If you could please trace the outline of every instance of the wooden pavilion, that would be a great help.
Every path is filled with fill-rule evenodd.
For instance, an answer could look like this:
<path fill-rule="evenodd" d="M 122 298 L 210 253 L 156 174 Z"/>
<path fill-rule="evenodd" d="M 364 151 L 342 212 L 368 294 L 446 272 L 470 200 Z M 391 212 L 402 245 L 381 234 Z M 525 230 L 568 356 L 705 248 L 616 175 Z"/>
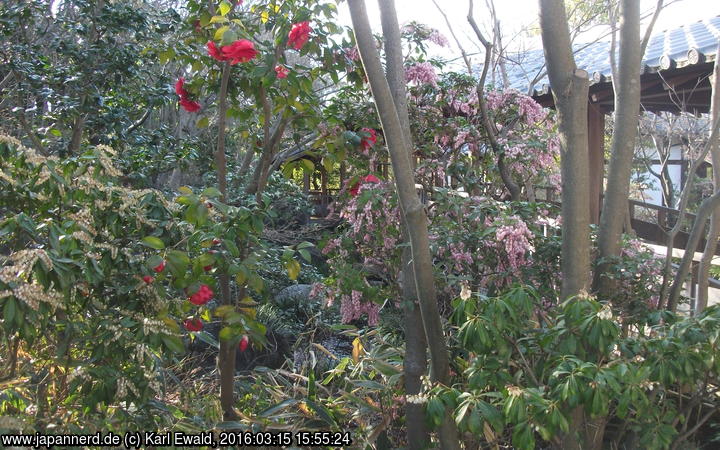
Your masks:
<path fill-rule="evenodd" d="M 641 111 L 657 112 L 666 111 L 677 113 L 682 111 L 697 114 L 709 112 L 711 90 L 709 78 L 712 73 L 716 50 L 720 39 L 720 15 L 673 29 L 655 33 L 649 41 L 642 64 L 641 87 Z M 610 42 L 597 42 L 592 44 L 576 45 L 575 59 L 577 67 L 587 71 L 591 77 L 588 101 L 588 121 L 590 192 L 589 203 L 592 223 L 597 223 L 599 219 L 603 189 L 605 147 L 604 142 L 605 116 L 614 110 L 614 97 L 610 61 Z M 542 76 L 545 62 L 542 50 L 534 50 L 512 58 L 518 63 L 507 68 L 511 87 L 529 94 L 544 107 L 554 107 L 553 97 L 546 76 Z"/>

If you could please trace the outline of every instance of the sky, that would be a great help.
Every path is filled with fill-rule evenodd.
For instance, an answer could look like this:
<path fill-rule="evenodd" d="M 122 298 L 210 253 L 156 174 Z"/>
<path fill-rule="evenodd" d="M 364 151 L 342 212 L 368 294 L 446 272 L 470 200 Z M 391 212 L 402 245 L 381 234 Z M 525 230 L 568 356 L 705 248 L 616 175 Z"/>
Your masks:
<path fill-rule="evenodd" d="M 531 38 L 522 30 L 533 29 L 537 30 L 538 16 L 538 0 L 495 0 L 496 10 L 501 23 L 504 44 L 510 51 L 514 50 L 540 47 L 540 39 L 536 31 Z M 704 18 L 720 15 L 720 0 L 677 0 L 673 2 L 666 0 L 666 4 L 670 3 L 661 13 L 654 28 L 656 32 L 695 22 Z M 414 20 L 437 29 L 451 40 L 446 23 L 431 0 L 395 0 L 399 20 L 401 24 Z M 479 44 L 467 22 L 468 0 L 436 0 L 445 12 L 465 50 L 469 53 L 479 52 Z M 490 22 L 484 0 L 475 0 L 475 17 L 488 36 Z M 377 2 L 386 0 L 366 0 L 370 21 L 375 31 L 380 32 L 380 19 Z M 641 14 L 651 15 L 658 0 L 641 0 Z M 340 21 L 346 25 L 351 25 L 347 4 L 343 2 L 339 8 Z M 579 41 L 590 41 L 596 38 L 592 32 L 585 37 L 581 37 Z M 455 56 L 461 55 L 456 45 L 452 42 L 451 49 Z M 448 60 L 447 49 L 444 55 Z"/>

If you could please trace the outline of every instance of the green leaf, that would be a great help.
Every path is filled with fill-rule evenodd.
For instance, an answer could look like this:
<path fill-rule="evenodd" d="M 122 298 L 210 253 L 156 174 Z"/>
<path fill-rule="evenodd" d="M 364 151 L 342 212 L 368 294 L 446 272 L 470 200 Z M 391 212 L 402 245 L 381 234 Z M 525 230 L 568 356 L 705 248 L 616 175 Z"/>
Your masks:
<path fill-rule="evenodd" d="M 305 401 L 305 402 L 309 408 L 316 412 L 319 417 L 329 425 L 336 429 L 337 424 L 330 412 L 325 406 L 309 399 Z M 312 371 L 309 373 L 313 373 Z"/>
<path fill-rule="evenodd" d="M 196 123 L 196 127 L 199 128 L 205 128 L 209 126 L 209 121 L 208 117 L 201 117 Z"/>
<path fill-rule="evenodd" d="M 186 253 L 181 251 L 175 250 L 170 250 L 167 255 L 168 266 L 173 275 L 177 277 L 183 277 L 186 271 L 190 264 L 190 259 Z"/>
<path fill-rule="evenodd" d="M 169 349 L 175 353 L 179 353 L 180 354 L 186 352 L 182 340 L 178 336 L 174 336 L 163 334 L 162 333 L 161 338 L 163 342 Z"/>
<path fill-rule="evenodd" d="M 156 267 L 162 263 L 163 262 L 163 258 L 161 256 L 157 255 L 152 255 L 146 262 L 146 266 L 151 269 Z"/>
<path fill-rule="evenodd" d="M 237 258 L 240 254 L 239 250 L 237 246 L 232 240 L 228 239 L 224 239 L 223 242 L 224 245 L 228 250 L 232 256 Z"/>
<path fill-rule="evenodd" d="M 204 342 L 214 348 L 219 349 L 219 344 L 217 340 L 211 335 L 207 332 L 206 331 L 203 331 L 195 333 L 195 336 L 200 340 Z"/>
<path fill-rule="evenodd" d="M 231 340 L 234 336 L 235 334 L 232 328 L 228 327 L 225 327 L 220 330 L 219 336 L 219 340 L 222 341 L 227 341 Z"/>
<path fill-rule="evenodd" d="M 225 16 L 232 9 L 232 5 L 226 0 L 224 0 L 220 3 L 219 7 L 219 11 L 222 16 Z"/>
<path fill-rule="evenodd" d="M 311 160 L 307 159 L 302 159 L 301 158 L 300 163 L 305 171 L 311 174 L 313 173 L 315 169 L 315 165 Z"/>
<path fill-rule="evenodd" d="M 268 417 L 272 416 L 276 412 L 277 412 L 289 406 L 297 404 L 298 400 L 290 398 L 285 400 L 278 404 L 268 408 L 258 414 L 261 417 Z"/>
<path fill-rule="evenodd" d="M 221 193 L 220 192 L 217 188 L 213 187 L 207 187 L 209 188 L 204 189 L 202 193 L 202 195 L 207 197 L 214 198 L 220 197 Z"/>
<path fill-rule="evenodd" d="M 292 280 L 296 280 L 300 272 L 301 268 L 299 263 L 294 259 L 285 262 L 285 267 L 288 273 L 289 278 Z"/>
<path fill-rule="evenodd" d="M 264 286 L 264 282 L 262 278 L 256 274 L 252 274 L 248 281 L 249 286 L 254 290 L 259 293 L 262 292 Z"/>
<path fill-rule="evenodd" d="M 310 263 L 312 259 L 310 254 L 307 250 L 303 249 L 299 249 L 298 252 L 306 262 Z"/>
<path fill-rule="evenodd" d="M 172 59 L 175 55 L 175 52 L 171 49 L 167 50 L 159 53 L 159 59 L 161 64 L 163 64 L 167 62 Z"/>
<path fill-rule="evenodd" d="M 5 303 L 3 310 L 3 318 L 6 323 L 11 323 L 15 317 L 16 311 L 15 299 L 12 297 L 8 297 Z"/>
<path fill-rule="evenodd" d="M 141 243 L 146 246 L 154 249 L 161 250 L 165 248 L 165 246 L 162 240 L 156 237 L 152 236 L 147 236 L 143 238 L 142 239 Z"/>
<path fill-rule="evenodd" d="M 229 26 L 226 25 L 221 27 L 216 30 L 214 36 L 214 40 L 218 41 L 222 39 L 224 34 L 229 30 Z"/>
<path fill-rule="evenodd" d="M 229 30 L 223 34 L 221 43 L 223 44 L 221 45 L 229 45 L 236 41 L 238 37 L 236 32 L 232 30 Z"/>

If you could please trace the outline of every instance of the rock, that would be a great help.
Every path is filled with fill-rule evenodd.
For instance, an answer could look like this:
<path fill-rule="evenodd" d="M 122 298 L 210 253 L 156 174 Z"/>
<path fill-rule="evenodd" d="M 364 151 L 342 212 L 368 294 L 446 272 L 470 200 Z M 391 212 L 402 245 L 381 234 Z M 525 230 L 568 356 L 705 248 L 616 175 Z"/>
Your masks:
<path fill-rule="evenodd" d="M 279 305 L 286 304 L 290 302 L 297 303 L 305 302 L 309 300 L 309 296 L 312 286 L 308 284 L 298 284 L 296 285 L 292 285 L 284 288 L 277 293 L 274 298 L 274 302 Z"/>
<path fill-rule="evenodd" d="M 332 335 L 320 340 L 319 344 L 336 357 L 334 359 L 320 350 L 311 346 L 299 348 L 298 346 L 293 353 L 293 359 L 294 369 L 299 372 L 303 366 L 311 364 L 312 359 L 309 354 L 309 349 L 312 349 L 315 356 L 315 369 L 320 373 L 324 372 L 333 368 L 344 358 L 352 356 L 352 343 L 347 337 L 340 335 Z"/>

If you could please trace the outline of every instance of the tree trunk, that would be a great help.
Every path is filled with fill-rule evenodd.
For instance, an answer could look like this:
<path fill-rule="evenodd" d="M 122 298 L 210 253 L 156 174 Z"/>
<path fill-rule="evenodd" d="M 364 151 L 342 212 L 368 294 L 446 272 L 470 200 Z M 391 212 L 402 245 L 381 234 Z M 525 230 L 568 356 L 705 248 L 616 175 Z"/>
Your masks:
<path fill-rule="evenodd" d="M 670 291 L 667 309 L 671 311 L 675 310 L 684 281 L 689 272 L 695 251 L 704 231 L 706 221 L 710 215 L 720 208 L 720 191 L 716 191 L 711 197 L 707 198 L 702 202 L 701 206 L 696 215 L 696 218 L 685 249 L 685 253 L 681 261 L 681 263 L 675 275 Z"/>
<path fill-rule="evenodd" d="M 661 288 L 659 303 L 660 308 L 667 301 L 667 309 L 674 311 L 676 304 L 668 300 L 671 274 L 672 251 L 674 247 L 674 239 L 682 227 L 690 195 L 691 190 L 693 186 L 695 177 L 689 176 L 679 196 L 677 218 L 676 222 L 671 230 L 667 232 L 666 251 L 663 273 L 663 282 Z M 717 141 L 720 124 L 720 117 L 712 118 L 712 123 L 710 135 L 703 149 L 700 153 L 697 158 L 692 161 L 688 173 L 693 174 L 695 173 L 699 165 L 705 158 L 710 148 L 711 144 Z M 713 92 L 712 97 L 718 95 Z M 700 218 L 697 215 L 696 221 Z M 688 242 L 688 249 L 691 244 Z M 697 244 L 692 248 L 696 248 Z"/>
<path fill-rule="evenodd" d="M 639 2 L 635 0 L 620 0 L 620 45 L 617 77 L 614 81 L 615 99 L 615 117 L 611 148 L 611 157 L 608 170 L 608 179 L 599 226 L 598 239 L 599 260 L 606 260 L 619 255 L 622 230 L 625 217 L 617 212 L 626 210 L 637 131 L 640 102 L 640 65 L 641 61 L 640 20 Z M 597 292 L 600 298 L 608 298 L 614 292 L 614 283 L 606 275 L 610 267 L 610 263 L 600 263 L 596 269 L 592 289 Z"/>
<path fill-rule="evenodd" d="M 587 111 L 589 81 L 587 72 L 577 69 L 573 56 L 565 8 L 563 0 L 540 0 L 540 25 L 548 75 L 558 113 L 561 151 L 562 199 L 562 243 L 561 254 L 562 288 L 561 294 L 563 299 L 579 294 L 588 288 L 590 268 L 590 246 L 589 229 L 590 213 L 587 202 L 589 197 L 589 168 Z M 580 450 L 583 446 L 585 423 L 583 409 L 576 408 L 569 417 L 569 431 L 559 436 L 562 450 Z"/>
<path fill-rule="evenodd" d="M 713 257 L 716 249 L 718 236 L 720 235 L 720 210 L 713 210 L 705 246 L 698 270 L 698 281 L 699 285 L 697 299 L 695 306 L 695 314 L 699 314 L 707 306 L 709 285 L 708 281 L 711 263 Z M 711 112 L 711 123 L 715 123 L 720 115 L 720 43 L 716 51 L 714 70 L 711 80 L 712 92 L 710 114 Z M 717 135 L 715 139 L 709 143 L 712 160 L 714 189 L 716 193 L 720 191 L 720 146 L 718 142 Z"/>
<path fill-rule="evenodd" d="M 381 63 L 363 0 L 349 0 L 349 6 L 357 43 L 365 71 L 368 77 L 390 155 L 403 218 L 408 230 L 417 292 L 419 298 L 421 315 L 429 346 L 432 368 L 432 378 L 434 382 L 445 385 L 449 383 L 449 358 L 437 303 L 432 262 L 429 246 L 427 216 L 415 189 L 415 182 L 404 133 L 387 80 L 384 75 Z M 452 410 L 448 409 L 439 431 L 439 437 L 441 448 L 449 450 L 460 448 L 459 437 Z"/>
<path fill-rule="evenodd" d="M 414 396 L 420 393 L 422 388 L 421 378 L 427 371 L 426 339 L 423 328 L 422 319 L 417 301 L 416 284 L 412 263 L 412 255 L 409 247 L 405 246 L 402 253 L 402 263 L 401 284 L 403 300 L 402 308 L 403 312 L 405 337 L 404 380 L 405 396 Z M 403 133 L 409 162 L 413 166 L 412 150 L 413 146 L 407 104 L 406 82 L 404 76 L 403 59 L 399 26 L 394 2 L 379 0 L 383 33 L 385 39 L 386 75 Z M 430 443 L 423 405 L 405 401 L 406 422 L 406 435 L 409 448 L 417 449 L 429 447 Z M 408 242 L 408 230 L 403 220 L 403 242 Z"/>
<path fill-rule="evenodd" d="M 227 104 L 227 90 L 231 70 L 230 63 L 226 62 L 223 67 L 221 85 L 218 102 L 218 140 L 214 157 L 216 168 L 218 187 L 221 194 L 221 202 L 227 202 L 227 170 L 225 150 L 225 131 Z M 220 401 L 225 421 L 233 420 L 237 417 L 234 411 L 234 382 L 236 353 L 235 348 L 229 341 L 220 340 L 220 347 L 218 359 L 218 367 L 220 374 Z M 222 274 L 219 279 L 220 283 L 221 302 L 224 306 L 231 304 L 229 278 L 226 274 Z"/>
<path fill-rule="evenodd" d="M 561 260 L 563 277 L 562 286 L 562 297 L 567 298 L 587 289 L 589 282 L 590 265 L 589 212 L 587 201 L 589 195 L 587 110 L 589 81 L 587 72 L 576 68 L 573 56 L 564 6 L 562 0 L 540 0 L 540 21 L 543 44 L 548 70 L 548 75 L 558 113 L 561 145 L 562 196 L 562 241 Z"/>

